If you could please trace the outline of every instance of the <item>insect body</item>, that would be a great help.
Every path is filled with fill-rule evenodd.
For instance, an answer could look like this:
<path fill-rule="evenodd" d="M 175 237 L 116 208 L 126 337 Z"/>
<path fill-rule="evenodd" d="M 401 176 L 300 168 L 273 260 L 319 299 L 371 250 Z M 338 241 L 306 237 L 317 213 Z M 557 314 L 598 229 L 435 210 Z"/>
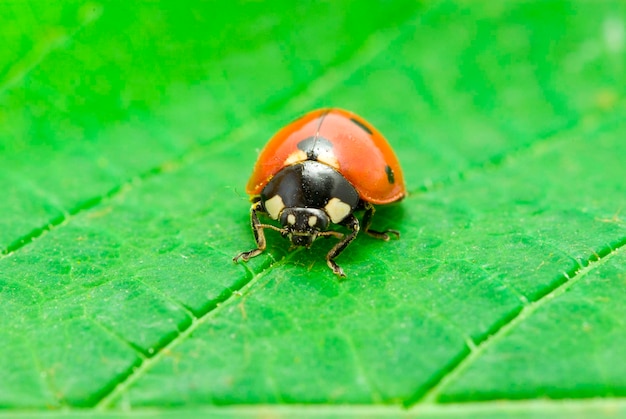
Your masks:
<path fill-rule="evenodd" d="M 262 253 L 266 247 L 264 229 L 268 228 L 280 232 L 283 237 L 288 237 L 293 245 L 309 247 L 318 236 L 332 236 L 340 240 L 327 254 L 326 262 L 336 275 L 345 276 L 342 268 L 337 265 L 335 258 L 354 240 L 360 229 L 360 223 L 353 213 L 358 210 L 364 210 L 363 229 L 369 235 L 387 241 L 391 235 L 400 236 L 396 230 L 375 231 L 369 228 L 375 210 L 373 204 L 388 204 L 401 200 L 406 194 L 402 172 L 397 157 L 383 136 L 367 122 L 356 115 L 341 109 L 321 109 L 309 113 L 279 131 L 268 143 L 260 154 L 246 189 L 253 203 L 251 209 L 251 222 L 257 248 L 238 254 L 233 260 L 247 260 Z M 258 216 L 260 212 L 278 221 L 282 227 L 261 223 Z M 341 225 L 350 231 L 346 235 L 329 228 L 331 224 Z"/>

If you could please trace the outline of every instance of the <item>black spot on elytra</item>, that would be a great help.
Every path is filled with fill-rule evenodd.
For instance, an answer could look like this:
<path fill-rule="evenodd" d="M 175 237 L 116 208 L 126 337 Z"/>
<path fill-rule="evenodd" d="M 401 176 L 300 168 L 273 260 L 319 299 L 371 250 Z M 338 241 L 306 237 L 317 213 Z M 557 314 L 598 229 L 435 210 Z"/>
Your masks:
<path fill-rule="evenodd" d="M 367 126 L 358 120 L 354 118 L 350 118 L 350 120 L 358 126 L 369 134 L 372 135 L 372 130 Z"/>
<path fill-rule="evenodd" d="M 386 165 L 385 170 L 387 177 L 389 183 L 391 184 L 395 183 L 395 178 L 394 173 L 390 166 Z"/>
<path fill-rule="evenodd" d="M 320 154 L 332 154 L 333 150 L 333 146 L 331 142 L 327 139 L 323 137 L 317 136 L 315 137 L 309 137 L 301 141 L 297 144 L 297 148 L 306 153 L 308 160 L 317 160 Z"/>

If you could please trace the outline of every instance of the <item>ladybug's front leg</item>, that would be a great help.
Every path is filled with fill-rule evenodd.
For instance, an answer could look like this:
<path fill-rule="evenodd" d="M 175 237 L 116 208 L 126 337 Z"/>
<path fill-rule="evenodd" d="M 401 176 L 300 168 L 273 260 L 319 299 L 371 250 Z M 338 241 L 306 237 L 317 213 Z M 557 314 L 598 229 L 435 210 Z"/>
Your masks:
<path fill-rule="evenodd" d="M 330 250 L 326 257 L 328 266 L 332 269 L 335 274 L 341 277 L 345 277 L 346 276 L 343 270 L 334 260 L 356 237 L 360 229 L 360 226 L 357 218 L 350 214 L 341 224 L 345 225 L 348 229 L 352 230 L 351 233 L 347 235 Z"/>
<path fill-rule="evenodd" d="M 251 224 L 254 235 L 255 240 L 257 244 L 257 248 L 246 252 L 242 252 L 237 255 L 233 258 L 233 261 L 236 262 L 240 259 L 247 261 L 252 258 L 259 255 L 265 250 L 266 246 L 266 241 L 263 229 L 267 226 L 260 223 L 259 219 L 256 212 L 264 210 L 260 201 L 253 204 L 250 211 L 251 213 Z"/>
<path fill-rule="evenodd" d="M 380 232 L 382 231 L 371 230 L 370 227 L 371 223 L 375 210 L 374 206 L 369 203 L 365 203 L 365 213 L 363 217 L 364 231 L 372 237 L 386 241 L 390 240 L 390 234 L 396 235 L 396 239 L 400 237 L 400 232 L 396 230 L 390 229 Z"/>

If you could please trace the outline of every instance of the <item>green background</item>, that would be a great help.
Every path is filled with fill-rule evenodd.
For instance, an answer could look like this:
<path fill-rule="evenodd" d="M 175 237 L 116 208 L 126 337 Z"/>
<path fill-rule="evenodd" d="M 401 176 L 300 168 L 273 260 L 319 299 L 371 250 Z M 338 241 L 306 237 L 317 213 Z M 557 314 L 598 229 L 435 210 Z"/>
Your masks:
<path fill-rule="evenodd" d="M 0 344 L 0 416 L 76 416 L 93 414 L 156 417 L 169 414 L 355 416 L 495 416 L 626 415 L 626 306 L 622 303 L 626 284 L 626 140 L 626 5 L 620 1 L 546 1 L 474 2 L 456 1 L 192 2 L 4 2 L 0 4 Z M 307 111 L 326 105 L 350 109 L 384 132 L 402 161 L 409 195 L 401 204 L 378 209 L 373 227 L 400 229 L 403 238 L 385 243 L 362 235 L 337 260 L 349 277 L 339 282 L 323 261 L 334 240 L 319 240 L 311 250 L 288 252 L 288 242 L 268 231 L 269 251 L 245 264 L 232 264 L 232 256 L 253 246 L 244 187 L 260 148 L 275 131 Z"/>

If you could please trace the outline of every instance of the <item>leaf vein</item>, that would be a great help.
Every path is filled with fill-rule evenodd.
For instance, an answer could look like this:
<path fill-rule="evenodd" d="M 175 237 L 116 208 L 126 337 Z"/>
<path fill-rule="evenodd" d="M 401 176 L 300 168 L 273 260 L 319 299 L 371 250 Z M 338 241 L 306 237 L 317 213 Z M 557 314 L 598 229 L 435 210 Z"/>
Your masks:
<path fill-rule="evenodd" d="M 436 179 L 427 178 L 418 186 L 409 191 L 409 197 L 455 185 L 477 175 L 505 167 L 507 163 L 515 159 L 531 155 L 539 149 L 551 146 L 555 146 L 570 141 L 572 137 L 563 134 L 574 133 L 581 128 L 587 136 L 613 127 L 622 121 L 620 113 L 616 111 L 609 117 L 604 122 L 590 129 L 585 124 L 585 116 L 573 117 L 559 126 L 538 134 L 536 139 L 508 150 L 492 155 L 483 160 L 471 163 L 464 169 L 451 172 Z"/>
<path fill-rule="evenodd" d="M 591 271 L 604 264 L 614 255 L 623 250 L 626 245 L 626 236 L 614 243 L 605 246 L 597 252 L 592 252 L 584 262 L 582 267 L 574 268 L 564 273 L 560 281 L 558 281 L 541 296 L 528 304 L 504 322 L 497 322 L 491 331 L 485 334 L 483 339 L 476 342 L 476 346 L 454 364 L 447 371 L 431 388 L 410 397 L 405 403 L 408 406 L 435 404 L 445 388 L 457 378 L 480 357 L 483 353 L 496 344 L 510 332 L 522 323 L 536 311 L 551 301 L 564 293 L 573 286 Z"/>
<path fill-rule="evenodd" d="M 469 178 L 485 172 L 497 170 L 505 166 L 507 162 L 524 155 L 531 154 L 533 150 L 551 143 L 556 143 L 561 139 L 563 133 L 573 131 L 580 126 L 580 119 L 573 119 L 558 128 L 548 132 L 538 135 L 537 139 L 513 148 L 487 157 L 486 159 L 468 164 L 466 168 L 458 171 L 454 171 L 435 179 L 425 179 L 422 184 L 418 186 L 409 192 L 409 196 L 416 194 L 428 192 L 451 186 L 464 181 Z"/>
<path fill-rule="evenodd" d="M 0 81 L 0 96 L 16 85 L 45 60 L 51 54 L 56 50 L 63 47 L 83 29 L 92 24 L 100 18 L 101 14 L 101 9 L 99 5 L 96 6 L 92 4 L 93 12 L 83 17 L 78 26 L 71 30 L 51 36 L 46 37 L 45 41 L 35 45 L 35 47 L 23 57 L 11 66 Z M 76 14 L 80 14 L 81 10 L 79 9 Z"/>
<path fill-rule="evenodd" d="M 295 251 L 282 258 L 276 263 L 271 265 L 266 269 L 253 276 L 245 278 L 236 285 L 226 290 L 229 290 L 222 294 L 220 299 L 215 302 L 214 306 L 202 315 L 193 318 L 187 327 L 174 336 L 170 341 L 166 343 L 149 358 L 143 359 L 139 366 L 135 368 L 116 385 L 111 386 L 111 391 L 103 396 L 94 406 L 96 410 L 104 410 L 110 407 L 114 403 L 116 399 L 145 374 L 175 347 L 182 343 L 196 330 L 202 325 L 209 321 L 222 311 L 225 307 L 229 306 L 235 301 L 246 296 L 251 290 L 271 269 L 274 265 L 287 263 L 293 256 L 299 252 Z"/>

